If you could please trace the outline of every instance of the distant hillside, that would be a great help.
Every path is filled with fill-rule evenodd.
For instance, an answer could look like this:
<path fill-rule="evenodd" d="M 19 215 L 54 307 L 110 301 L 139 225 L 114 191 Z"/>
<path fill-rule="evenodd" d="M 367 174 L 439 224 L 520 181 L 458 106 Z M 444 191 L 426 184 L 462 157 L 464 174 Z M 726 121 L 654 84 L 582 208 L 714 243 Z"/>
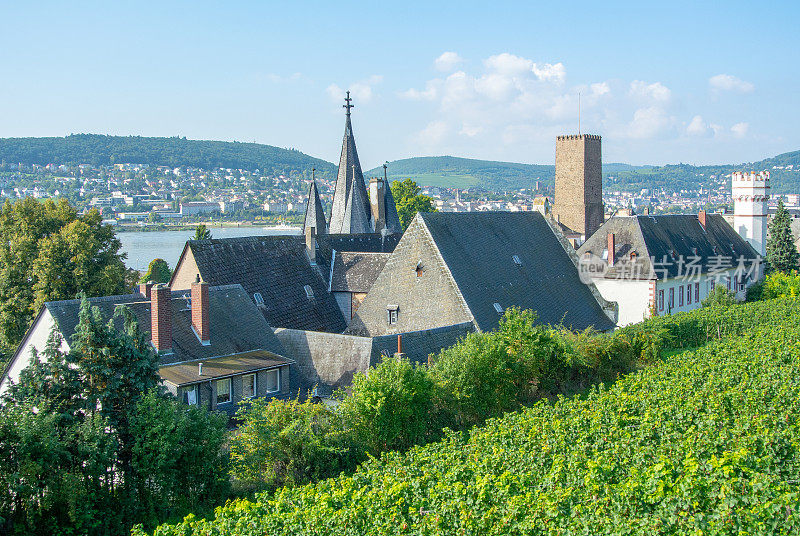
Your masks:
<path fill-rule="evenodd" d="M 308 172 L 315 166 L 321 176 L 334 177 L 336 167 L 329 162 L 309 156 L 297 150 L 252 143 L 194 140 L 176 137 L 105 136 L 92 134 L 80 134 L 63 137 L 25 138 L 0 138 L 0 161 L 11 163 L 40 164 L 77 164 L 108 165 L 118 163 L 138 163 L 156 166 L 214 168 L 218 167 L 251 170 L 258 169 L 269 174 L 288 174 Z"/>
<path fill-rule="evenodd" d="M 388 175 L 391 180 L 410 178 L 422 185 L 465 188 L 478 187 L 490 190 L 531 187 L 535 180 L 539 180 L 550 187 L 554 180 L 554 166 L 490 161 L 444 156 L 440 157 L 418 157 L 394 161 L 388 164 Z M 603 165 L 605 187 L 629 190 L 664 188 L 675 190 L 694 188 L 704 183 L 710 175 L 724 175 L 736 171 L 770 171 L 775 193 L 800 193 L 800 151 L 795 151 L 752 163 L 697 166 L 686 164 L 672 164 L 664 166 L 637 166 L 621 163 L 607 163 Z M 365 172 L 367 176 L 376 176 L 384 174 L 382 168 L 378 167 Z M 773 169 L 774 165 L 782 167 L 793 165 L 793 170 Z"/>

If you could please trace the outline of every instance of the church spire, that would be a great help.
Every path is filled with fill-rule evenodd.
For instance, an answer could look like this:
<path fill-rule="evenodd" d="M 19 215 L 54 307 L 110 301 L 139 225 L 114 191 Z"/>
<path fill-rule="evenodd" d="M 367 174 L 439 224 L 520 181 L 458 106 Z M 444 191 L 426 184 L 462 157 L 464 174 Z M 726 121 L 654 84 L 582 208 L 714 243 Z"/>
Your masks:
<path fill-rule="evenodd" d="M 351 117 L 352 99 L 348 90 L 345 102 L 346 115 L 345 130 L 336 183 L 328 227 L 328 231 L 333 234 L 368 232 L 371 227 L 371 217 L 369 201 L 352 131 Z"/>
<path fill-rule="evenodd" d="M 303 235 L 306 235 L 308 228 L 313 227 L 316 235 L 327 233 L 327 226 L 324 211 L 315 180 L 315 169 L 312 169 L 312 179 L 307 198 L 306 205 L 305 216 L 303 226 Z"/>

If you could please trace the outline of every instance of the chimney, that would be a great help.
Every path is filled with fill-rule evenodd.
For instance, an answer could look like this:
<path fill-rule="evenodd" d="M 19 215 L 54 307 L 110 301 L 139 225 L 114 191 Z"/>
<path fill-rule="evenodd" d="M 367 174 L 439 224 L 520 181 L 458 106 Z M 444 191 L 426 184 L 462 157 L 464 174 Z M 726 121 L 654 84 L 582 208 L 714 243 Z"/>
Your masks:
<path fill-rule="evenodd" d="M 155 283 L 152 281 L 147 281 L 149 282 L 139 284 L 139 291 L 148 301 L 151 297 L 151 290 Z"/>
<path fill-rule="evenodd" d="M 386 226 L 385 201 L 385 193 L 386 184 L 384 180 L 377 177 L 370 178 L 369 188 L 370 192 L 370 197 L 371 211 L 375 225 L 374 232 L 378 233 Z"/>
<path fill-rule="evenodd" d="M 705 228 L 706 226 L 706 212 L 705 210 L 701 210 L 698 214 L 698 218 L 701 225 Z"/>
<path fill-rule="evenodd" d="M 152 287 L 151 294 L 151 334 L 153 346 L 160 353 L 171 353 L 172 347 L 172 329 L 171 306 L 171 290 L 169 286 L 163 284 L 159 284 Z"/>
<path fill-rule="evenodd" d="M 203 364 L 204 363 L 200 362 L 198 364 L 198 375 L 201 376 L 203 375 Z"/>
<path fill-rule="evenodd" d="M 195 333 L 200 340 L 202 344 L 208 344 L 210 340 L 209 284 L 205 282 L 200 282 L 198 274 L 197 280 L 191 285 L 191 308 L 192 326 Z"/>
<path fill-rule="evenodd" d="M 310 226 L 306 228 L 305 240 L 306 246 L 306 252 L 310 262 L 312 266 L 316 265 L 316 229 Z"/>
<path fill-rule="evenodd" d="M 402 334 L 398 333 L 397 338 L 397 353 L 398 357 L 403 355 L 402 340 Z"/>
<path fill-rule="evenodd" d="M 615 237 L 614 233 L 608 233 L 607 238 L 607 247 L 608 253 L 607 260 L 609 266 L 613 266 L 615 262 Z"/>

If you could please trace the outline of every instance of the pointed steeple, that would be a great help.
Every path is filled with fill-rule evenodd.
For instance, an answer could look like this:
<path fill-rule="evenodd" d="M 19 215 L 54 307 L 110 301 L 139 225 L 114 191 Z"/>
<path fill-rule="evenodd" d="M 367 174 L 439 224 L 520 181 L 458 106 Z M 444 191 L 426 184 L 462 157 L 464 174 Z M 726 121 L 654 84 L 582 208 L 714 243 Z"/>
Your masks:
<path fill-rule="evenodd" d="M 385 162 L 383 166 L 384 170 L 385 194 L 384 204 L 385 202 L 385 229 L 388 234 L 398 233 L 402 233 L 402 229 L 396 207 L 396 204 L 391 191 L 391 186 L 388 180 L 387 171 L 387 165 Z"/>
<path fill-rule="evenodd" d="M 354 107 L 351 102 L 349 90 L 345 99 L 346 119 L 345 130 L 336 183 L 328 227 L 328 231 L 333 234 L 344 233 L 370 232 L 371 224 L 371 214 L 369 208 L 369 202 L 352 130 L 350 109 Z M 354 229 L 368 229 L 364 231 L 358 231 Z"/>
<path fill-rule="evenodd" d="M 324 210 L 318 192 L 317 186 L 315 181 L 314 170 L 312 170 L 312 181 L 309 190 L 306 205 L 305 216 L 303 226 L 303 235 L 306 235 L 308 228 L 313 227 L 316 235 L 325 234 L 327 231 L 327 227 Z"/>

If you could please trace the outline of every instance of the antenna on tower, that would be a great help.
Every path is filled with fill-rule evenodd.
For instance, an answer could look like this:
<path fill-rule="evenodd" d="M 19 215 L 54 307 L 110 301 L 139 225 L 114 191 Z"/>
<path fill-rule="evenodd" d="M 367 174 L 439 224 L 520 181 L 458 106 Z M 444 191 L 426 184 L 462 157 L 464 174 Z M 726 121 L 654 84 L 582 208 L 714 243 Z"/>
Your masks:
<path fill-rule="evenodd" d="M 578 95 L 578 135 L 580 135 L 581 131 L 580 116 L 581 112 L 581 108 L 580 104 L 581 100 L 581 94 L 579 90 Z"/>

